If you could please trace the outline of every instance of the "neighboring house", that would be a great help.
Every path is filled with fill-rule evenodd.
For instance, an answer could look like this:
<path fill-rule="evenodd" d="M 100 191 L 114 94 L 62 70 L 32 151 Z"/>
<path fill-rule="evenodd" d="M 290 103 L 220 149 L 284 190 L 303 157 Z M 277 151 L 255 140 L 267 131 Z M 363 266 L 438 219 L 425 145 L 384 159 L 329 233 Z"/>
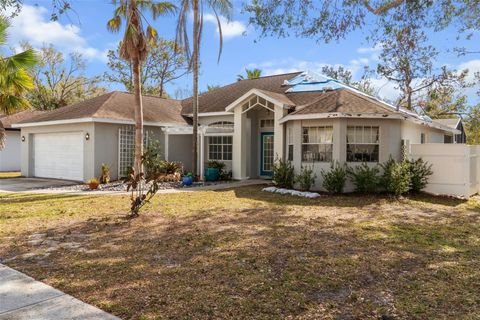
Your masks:
<path fill-rule="evenodd" d="M 460 118 L 450 118 L 446 119 L 436 119 L 433 121 L 443 125 L 459 131 L 461 132 L 458 134 L 450 134 L 452 133 L 445 134 L 444 139 L 444 143 L 466 143 L 467 139 L 463 123 Z"/>
<path fill-rule="evenodd" d="M 83 181 L 100 176 L 102 163 L 109 165 L 112 180 L 124 176 L 133 164 L 134 146 L 134 98 L 133 94 L 114 91 L 79 103 L 54 110 L 32 118 L 17 125 L 21 130 L 22 140 L 22 175 L 31 176 Z M 180 114 L 181 105 L 179 101 L 148 96 L 143 97 L 145 131 L 146 141 L 158 140 L 161 152 L 166 153 L 162 129 L 171 126 L 178 128 L 188 126 L 188 120 Z M 169 153 L 186 164 L 190 161 L 190 152 L 184 154 L 174 146 L 180 144 L 191 150 L 191 138 L 184 135 L 176 135 L 171 137 L 171 149 Z"/>
<path fill-rule="evenodd" d="M 293 162 L 297 172 L 305 165 L 314 166 L 317 177 L 315 189 L 321 189 L 321 169 L 328 169 L 332 160 L 353 165 L 363 162 L 375 164 L 385 162 L 390 156 L 400 161 L 404 145 L 420 143 L 444 143 L 444 135 L 459 134 L 458 130 L 430 120 L 410 111 L 401 110 L 332 79 L 309 72 L 292 73 L 239 81 L 202 94 L 199 98 L 199 164 L 202 173 L 207 160 L 221 160 L 232 173 L 234 179 L 265 178 L 272 176 L 273 164 L 276 158 L 285 158 Z M 131 138 L 128 151 L 124 151 L 122 129 L 133 123 L 133 95 L 115 92 L 51 112 L 19 125 L 26 140 L 22 147 L 23 152 L 22 171 L 27 176 L 40 176 L 59 177 L 76 180 L 85 180 L 93 176 L 98 176 L 102 161 L 110 164 L 113 172 L 123 171 L 122 157 L 127 157 L 131 162 L 133 150 L 133 127 L 129 133 Z M 155 133 L 162 145 L 166 160 L 181 161 L 188 167 L 191 160 L 191 136 L 192 98 L 181 101 L 144 97 L 146 131 L 159 128 Z"/>
<path fill-rule="evenodd" d="M 20 171 L 21 167 L 21 144 L 20 129 L 16 128 L 12 128 L 12 125 L 31 118 L 42 113 L 41 111 L 30 111 L 26 110 L 10 115 L 6 115 L 0 116 L 0 123 L 5 131 L 5 146 L 0 152 L 0 172 L 11 171 Z"/>

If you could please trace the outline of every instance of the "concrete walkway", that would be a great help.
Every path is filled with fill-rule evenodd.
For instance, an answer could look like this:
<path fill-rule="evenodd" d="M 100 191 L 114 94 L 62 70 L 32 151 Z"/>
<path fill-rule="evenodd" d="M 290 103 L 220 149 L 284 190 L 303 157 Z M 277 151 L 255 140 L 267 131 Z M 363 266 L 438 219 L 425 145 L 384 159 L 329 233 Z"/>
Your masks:
<path fill-rule="evenodd" d="M 129 195 L 129 192 L 121 191 L 104 191 L 100 190 L 90 191 L 86 191 L 72 190 L 67 188 L 63 189 L 61 187 L 75 184 L 75 182 L 59 180 L 32 178 L 13 178 L 9 179 L 0 179 L 0 193 L 5 192 L 44 194 L 60 194 L 83 195 Z M 169 189 L 159 190 L 157 194 L 164 194 L 184 192 L 206 191 L 211 190 L 216 191 L 247 186 L 267 184 L 271 182 L 270 180 L 258 179 L 248 179 L 250 180 L 234 181 L 207 186 L 201 187 L 184 188 L 176 189 Z M 48 189 L 51 187 L 55 187 L 55 189 Z"/>
<path fill-rule="evenodd" d="M 4 265 L 0 264 L 0 320 L 12 319 L 19 320 L 27 319 L 44 320 L 56 319 L 61 320 L 85 320 L 96 319 L 116 320 L 120 319 L 99 309 L 51 287 L 28 276 Z"/>

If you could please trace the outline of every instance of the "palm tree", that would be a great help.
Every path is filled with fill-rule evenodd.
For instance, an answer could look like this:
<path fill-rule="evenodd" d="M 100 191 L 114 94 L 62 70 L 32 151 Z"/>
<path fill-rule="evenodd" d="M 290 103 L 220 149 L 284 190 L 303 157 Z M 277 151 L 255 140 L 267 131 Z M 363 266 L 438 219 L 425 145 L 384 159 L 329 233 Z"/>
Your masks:
<path fill-rule="evenodd" d="M 260 77 L 262 73 L 262 70 L 256 68 L 254 69 L 245 69 L 246 73 L 246 78 L 242 75 L 238 75 L 237 77 L 237 81 L 248 79 L 255 79 Z"/>
<path fill-rule="evenodd" d="M 30 105 L 28 101 L 25 97 L 25 94 L 34 87 L 32 78 L 29 73 L 29 69 L 33 68 L 37 61 L 34 50 L 27 50 L 7 57 L 0 56 L 0 113 L 6 114 L 10 114 L 22 109 L 27 109 Z M 9 26 L 9 20 L 0 15 L 0 46 L 5 45 L 7 38 L 7 30 Z M 0 129 L 0 150 L 4 148 L 5 136 L 3 126 Z"/>
<path fill-rule="evenodd" d="M 141 69 L 141 65 L 147 57 L 150 45 L 156 41 L 157 37 L 157 32 L 155 28 L 150 25 L 143 14 L 147 10 L 152 16 L 154 20 L 159 16 L 173 13 L 176 9 L 175 5 L 169 2 L 156 2 L 149 0 L 112 0 L 112 3 L 116 6 L 113 17 L 107 22 L 107 29 L 112 32 L 119 32 L 123 21 L 125 21 L 125 32 L 120 45 L 120 57 L 130 62 L 132 66 L 135 103 L 135 155 L 134 166 L 136 174 L 141 174 L 143 170 L 141 164 L 141 160 L 143 152 L 143 109 L 141 91 L 141 81 L 140 77 Z M 148 25 L 144 30 L 144 21 Z"/>
<path fill-rule="evenodd" d="M 200 50 L 203 22 L 204 8 L 210 9 L 216 17 L 219 34 L 219 41 L 220 43 L 218 55 L 218 62 L 220 58 L 223 46 L 222 30 L 220 20 L 220 15 L 230 20 L 233 6 L 230 0 L 180 0 L 180 11 L 177 23 L 177 40 L 181 46 L 185 48 L 190 63 L 190 67 L 193 72 L 193 108 L 192 112 L 193 116 L 192 155 L 192 171 L 195 177 L 198 177 L 198 168 L 197 164 L 198 156 L 198 92 L 199 62 Z M 190 45 L 188 33 L 188 18 L 191 11 L 193 12 L 193 52 L 190 51 Z"/>

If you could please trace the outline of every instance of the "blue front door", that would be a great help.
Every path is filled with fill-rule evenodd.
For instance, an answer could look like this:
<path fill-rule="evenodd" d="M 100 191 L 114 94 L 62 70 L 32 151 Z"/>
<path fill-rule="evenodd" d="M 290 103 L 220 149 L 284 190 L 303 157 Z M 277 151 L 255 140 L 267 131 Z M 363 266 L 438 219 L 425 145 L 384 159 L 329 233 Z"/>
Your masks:
<path fill-rule="evenodd" d="M 260 176 L 272 176 L 273 171 L 274 157 L 274 136 L 273 132 L 262 132 L 260 137 L 261 151 L 260 158 L 261 156 L 260 163 Z"/>

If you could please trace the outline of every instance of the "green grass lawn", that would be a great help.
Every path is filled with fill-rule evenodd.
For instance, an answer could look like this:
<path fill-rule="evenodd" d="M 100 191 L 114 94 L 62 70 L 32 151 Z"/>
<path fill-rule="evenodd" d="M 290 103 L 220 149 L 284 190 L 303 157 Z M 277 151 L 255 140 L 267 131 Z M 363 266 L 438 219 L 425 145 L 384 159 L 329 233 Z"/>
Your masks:
<path fill-rule="evenodd" d="M 128 319 L 274 319 L 285 318 L 308 319 L 378 319 L 386 315 L 392 319 L 478 319 L 480 306 L 480 205 L 477 200 L 463 201 L 421 195 L 398 201 L 386 197 L 353 195 L 325 197 L 314 200 L 264 193 L 257 186 L 232 190 L 183 193 L 158 195 L 138 219 L 125 220 L 129 197 L 13 194 L 0 194 L 0 255 L 8 265 L 120 317 Z"/>
<path fill-rule="evenodd" d="M 21 172 L 0 172 L 0 179 L 14 178 L 19 177 L 21 176 Z"/>

